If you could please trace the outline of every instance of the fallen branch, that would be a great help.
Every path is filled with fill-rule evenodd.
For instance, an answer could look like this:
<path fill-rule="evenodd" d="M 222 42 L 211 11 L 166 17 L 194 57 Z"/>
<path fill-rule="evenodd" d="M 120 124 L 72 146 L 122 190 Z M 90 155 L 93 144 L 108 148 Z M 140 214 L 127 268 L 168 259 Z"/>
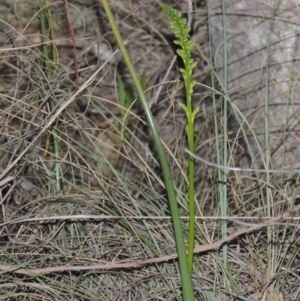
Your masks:
<path fill-rule="evenodd" d="M 25 269 L 24 266 L 20 267 L 3 265 L 0 265 L 0 270 L 29 276 L 37 276 L 42 274 L 55 273 L 69 271 L 75 271 L 94 270 L 101 271 L 125 269 L 137 269 L 151 264 L 167 262 L 171 260 L 177 259 L 178 255 L 177 253 L 173 253 L 173 254 L 151 259 L 136 261 L 132 262 L 120 263 L 98 264 L 82 266 L 66 265 L 35 269 Z M 198 254 L 210 251 L 215 251 L 219 249 L 223 245 L 229 242 L 242 235 L 247 234 L 260 229 L 264 227 L 270 226 L 279 221 L 292 217 L 294 212 L 300 209 L 300 204 L 291 211 L 287 211 L 283 213 L 283 214 L 268 220 L 268 221 L 254 225 L 249 228 L 243 228 L 236 231 L 231 234 L 225 238 L 222 239 L 204 246 L 198 246 L 194 248 L 194 254 Z"/>

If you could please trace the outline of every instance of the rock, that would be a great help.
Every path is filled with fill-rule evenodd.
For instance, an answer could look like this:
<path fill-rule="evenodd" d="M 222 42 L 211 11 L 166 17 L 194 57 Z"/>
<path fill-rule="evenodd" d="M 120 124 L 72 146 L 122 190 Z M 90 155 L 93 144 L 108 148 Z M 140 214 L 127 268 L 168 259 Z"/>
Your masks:
<path fill-rule="evenodd" d="M 224 45 L 226 45 L 228 57 L 228 94 L 233 104 L 232 109 L 240 117 L 240 121 L 249 139 L 251 147 L 248 151 L 252 151 L 258 162 L 264 161 L 265 149 L 269 146 L 272 158 L 273 168 L 295 164 L 300 157 L 299 146 L 299 133 L 297 129 L 299 109 L 299 103 L 297 97 L 300 89 L 299 80 L 300 54 L 298 29 L 299 19 L 299 12 L 294 1 L 285 0 L 277 1 L 266 0 L 262 2 L 258 0 L 250 1 L 232 1 L 226 4 L 226 30 L 227 38 L 225 44 L 224 39 L 221 0 L 208 1 L 210 17 L 211 38 L 217 71 L 220 80 L 219 87 L 224 86 L 223 75 L 224 68 L 223 53 Z M 265 117 L 269 123 L 269 142 L 265 143 Z M 269 112 L 265 112 L 264 103 L 267 103 Z"/>

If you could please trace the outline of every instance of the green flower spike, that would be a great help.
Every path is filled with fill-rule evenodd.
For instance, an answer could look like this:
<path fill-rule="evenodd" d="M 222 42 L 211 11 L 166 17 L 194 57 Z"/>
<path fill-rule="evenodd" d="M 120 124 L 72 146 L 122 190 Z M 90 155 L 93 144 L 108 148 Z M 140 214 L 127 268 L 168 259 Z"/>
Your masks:
<path fill-rule="evenodd" d="M 195 150 L 194 141 L 194 121 L 196 116 L 199 111 L 199 107 L 193 110 L 192 103 L 192 95 L 195 84 L 195 80 L 192 80 L 192 70 L 196 67 L 196 63 L 191 56 L 191 51 L 194 46 L 194 42 L 189 37 L 190 28 L 186 27 L 186 21 L 178 11 L 160 2 L 160 5 L 167 15 L 170 21 L 170 26 L 173 30 L 176 38 L 173 42 L 180 47 L 177 51 L 178 55 L 182 58 L 184 64 L 184 68 L 180 68 L 184 81 L 186 93 L 186 104 L 180 103 L 181 108 L 185 111 L 187 118 L 187 124 L 186 128 L 189 150 L 193 154 Z M 195 171 L 194 158 L 190 156 L 189 159 L 189 231 L 188 254 L 188 266 L 191 273 L 192 273 L 193 259 L 193 253 L 195 237 L 195 201 L 194 178 Z"/>

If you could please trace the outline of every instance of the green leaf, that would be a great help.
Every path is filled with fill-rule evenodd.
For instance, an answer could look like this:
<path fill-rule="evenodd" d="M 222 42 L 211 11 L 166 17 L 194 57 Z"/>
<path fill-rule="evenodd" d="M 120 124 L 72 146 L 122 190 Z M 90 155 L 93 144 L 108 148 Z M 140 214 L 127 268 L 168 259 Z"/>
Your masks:
<path fill-rule="evenodd" d="M 188 112 L 187 106 L 185 104 L 181 103 L 179 103 L 179 106 L 186 112 Z"/>
<path fill-rule="evenodd" d="M 194 124 L 194 120 L 197 114 L 199 113 L 200 109 L 198 106 L 193 112 L 192 115 L 192 120 Z"/>

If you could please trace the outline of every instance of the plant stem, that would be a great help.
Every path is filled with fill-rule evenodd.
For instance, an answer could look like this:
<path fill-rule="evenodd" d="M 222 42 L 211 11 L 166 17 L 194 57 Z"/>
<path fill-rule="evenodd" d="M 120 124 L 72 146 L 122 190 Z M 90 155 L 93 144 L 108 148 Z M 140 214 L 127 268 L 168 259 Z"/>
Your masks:
<path fill-rule="evenodd" d="M 189 212 L 189 227 L 188 250 L 188 264 L 190 272 L 192 275 L 193 261 L 194 254 L 195 234 L 195 191 L 194 187 L 195 185 L 194 181 L 195 173 L 195 160 L 193 156 L 189 156 Z M 195 152 L 194 137 L 194 117 L 192 116 L 193 110 L 192 105 L 191 94 L 188 92 L 190 88 L 188 84 L 186 88 L 187 108 L 187 115 L 191 115 L 187 119 L 188 124 L 187 125 L 187 131 L 189 151 L 193 153 Z"/>
<path fill-rule="evenodd" d="M 194 46 L 194 42 L 189 38 L 190 27 L 186 25 L 186 19 L 182 18 L 181 13 L 165 4 L 161 2 L 159 4 L 169 17 L 171 27 L 174 31 L 176 38 L 173 43 L 181 47 L 176 51 L 182 59 L 184 64 L 184 68 L 180 68 L 183 78 L 185 86 L 186 98 L 186 104 L 180 103 L 181 108 L 185 111 L 187 118 L 186 135 L 187 133 L 189 150 L 193 154 L 195 150 L 194 139 L 194 121 L 195 117 L 199 111 L 199 108 L 193 109 L 192 100 L 193 89 L 195 82 L 192 78 L 193 69 L 196 67 L 196 63 L 191 56 L 191 51 Z M 194 252 L 195 236 L 195 195 L 194 182 L 195 170 L 194 157 L 189 156 L 189 174 L 188 178 L 189 192 L 189 223 L 188 256 L 188 265 L 191 275 L 192 273 Z"/>
<path fill-rule="evenodd" d="M 179 265 L 182 283 L 183 299 L 186 301 L 195 301 L 191 277 L 188 267 L 187 258 L 185 250 L 182 227 L 179 212 L 174 186 L 171 175 L 170 169 L 162 143 L 154 122 L 154 119 L 151 112 L 144 92 L 134 68 L 128 53 L 125 47 L 109 7 L 107 0 L 101 0 L 113 32 L 128 69 L 138 93 L 141 102 L 147 118 L 148 124 L 151 130 L 158 153 L 160 162 L 163 172 L 171 212 L 174 230 L 179 261 Z"/>

